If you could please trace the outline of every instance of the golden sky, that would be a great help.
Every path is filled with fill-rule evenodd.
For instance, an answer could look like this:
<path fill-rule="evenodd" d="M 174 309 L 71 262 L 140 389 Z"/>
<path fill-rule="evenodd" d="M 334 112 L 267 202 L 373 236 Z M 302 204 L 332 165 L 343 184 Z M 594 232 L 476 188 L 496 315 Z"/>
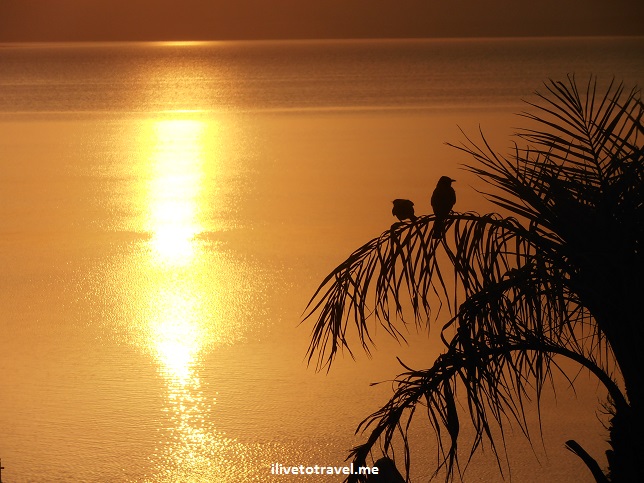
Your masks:
<path fill-rule="evenodd" d="M 0 0 L 0 41 L 153 40 L 197 40 L 319 38 L 376 38 L 575 35 L 644 35 L 644 2 L 640 0 L 440 0 L 108 0 Z"/>

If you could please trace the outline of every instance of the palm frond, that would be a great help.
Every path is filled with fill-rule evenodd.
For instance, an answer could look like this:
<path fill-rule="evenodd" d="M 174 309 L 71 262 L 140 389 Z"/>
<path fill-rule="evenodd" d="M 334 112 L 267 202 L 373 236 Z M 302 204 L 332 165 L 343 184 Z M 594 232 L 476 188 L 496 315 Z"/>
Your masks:
<path fill-rule="evenodd" d="M 369 351 L 372 345 L 371 334 L 377 323 L 395 337 L 405 337 L 395 323 L 401 320 L 405 323 L 403 300 L 407 301 L 415 324 L 421 327 L 430 323 L 432 315 L 432 307 L 440 306 L 443 301 L 456 303 L 451 294 L 459 292 L 466 298 L 483 293 L 482 289 L 501 281 L 510 269 L 530 264 L 535 252 L 532 241 L 537 239 L 514 218 L 502 218 L 496 214 L 484 215 L 466 213 L 449 215 L 446 227 L 451 229 L 454 240 L 436 239 L 431 236 L 435 216 L 431 215 L 420 216 L 414 223 L 400 224 L 359 248 L 344 262 L 325 278 L 308 305 L 306 319 L 317 313 L 308 354 L 309 363 L 317 355 L 316 365 L 318 369 L 329 366 L 339 351 L 346 349 L 351 353 L 347 333 L 353 328 L 364 350 Z M 448 287 L 449 277 L 455 270 L 456 276 Z M 541 256 L 556 253 L 543 250 Z"/>
<path fill-rule="evenodd" d="M 545 384 L 554 384 L 553 371 L 563 372 L 556 359 L 564 357 L 593 373 L 606 388 L 620 415 L 640 404 L 644 411 L 644 384 L 639 369 L 644 363 L 636 341 L 644 338 L 640 322 L 644 316 L 637 287 L 644 268 L 642 237 L 644 233 L 644 190 L 643 105 L 637 89 L 628 90 L 612 81 L 601 96 L 595 77 L 581 91 L 572 75 L 564 82 L 550 81 L 523 117 L 537 126 L 520 130 L 513 151 L 506 156 L 495 153 L 482 133 L 476 142 L 466 135 L 464 143 L 455 147 L 470 155 L 475 162 L 465 167 L 491 186 L 487 198 L 513 217 L 495 214 L 453 213 L 446 218 L 443 238 L 434 238 L 434 215 L 420 216 L 412 223 L 399 223 L 355 251 L 323 280 L 306 308 L 305 320 L 315 318 L 307 359 L 319 369 L 330 367 L 338 353 L 346 350 L 351 356 L 354 337 L 368 354 L 373 347 L 373 332 L 380 326 L 396 339 L 405 339 L 405 325 L 427 328 L 437 325 L 442 309 L 448 312 L 439 326 L 444 352 L 428 370 L 408 370 L 395 380 L 396 388 L 390 401 L 360 424 L 359 430 L 370 432 L 367 441 L 353 450 L 350 456 L 361 465 L 379 441 L 385 452 L 392 450 L 394 437 L 402 438 L 407 473 L 410 465 L 408 430 L 419 405 L 427 408 L 427 419 L 437 435 L 437 445 L 448 480 L 461 470 L 458 444 L 464 419 L 456 409 L 458 394 L 465 398 L 474 438 L 467 461 L 485 440 L 491 445 L 502 472 L 503 430 L 508 421 L 515 421 L 530 440 L 525 414 L 526 402 L 534 398 L 538 404 Z M 619 369 L 628 391 L 628 400 L 613 379 Z M 618 447 L 628 447 L 636 436 L 628 436 Z"/>

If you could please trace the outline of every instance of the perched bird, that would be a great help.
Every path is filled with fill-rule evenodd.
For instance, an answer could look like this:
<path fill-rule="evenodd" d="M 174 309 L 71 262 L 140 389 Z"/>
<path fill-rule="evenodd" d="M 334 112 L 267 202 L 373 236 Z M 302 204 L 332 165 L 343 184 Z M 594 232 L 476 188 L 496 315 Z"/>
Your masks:
<path fill-rule="evenodd" d="M 412 201 L 405 199 L 397 199 L 393 201 L 393 205 L 392 214 L 397 217 L 401 221 L 408 219 L 413 221 L 417 219 L 414 212 L 414 205 Z"/>
<path fill-rule="evenodd" d="M 441 238 L 444 233 L 444 220 L 451 211 L 456 201 L 456 196 L 455 191 L 450 184 L 456 180 L 454 180 L 446 176 L 442 176 L 439 180 L 431 198 L 431 204 L 436 218 L 433 238 Z"/>
<path fill-rule="evenodd" d="M 406 481 L 396 467 L 394 462 L 391 458 L 383 457 L 375 462 L 374 466 L 379 469 L 378 474 L 372 474 L 366 477 L 366 483 L 404 483 Z"/>

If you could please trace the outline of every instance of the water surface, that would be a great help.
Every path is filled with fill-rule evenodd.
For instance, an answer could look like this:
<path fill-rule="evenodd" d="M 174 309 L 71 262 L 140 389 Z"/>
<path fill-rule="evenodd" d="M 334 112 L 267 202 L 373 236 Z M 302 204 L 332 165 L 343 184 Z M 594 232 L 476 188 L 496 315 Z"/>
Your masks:
<path fill-rule="evenodd" d="M 340 359 L 330 374 L 316 374 L 304 361 L 310 326 L 298 326 L 305 305 L 323 276 L 354 249 L 391 226 L 391 199 L 413 198 L 419 213 L 428 212 L 431 189 L 441 174 L 458 178 L 459 211 L 489 209 L 475 189 L 482 186 L 457 167 L 467 159 L 442 143 L 462 139 L 457 125 L 474 133 L 480 123 L 503 150 L 523 104 L 544 79 L 573 72 L 583 80 L 591 73 L 642 84 L 643 39 L 518 39 L 473 41 L 241 42 L 172 44 L 98 44 L 4 45 L 0 47 L 0 298 L 2 333 L 0 342 L 0 454 L 5 468 L 2 481 L 130 481 L 135 482 L 270 481 L 270 464 L 339 465 L 358 440 L 352 433 L 362 418 L 385 402 L 391 386 L 368 387 L 370 382 L 392 378 L 398 371 L 395 354 L 419 368 L 428 365 L 439 347 L 424 334 L 411 334 L 408 348 L 381 337 L 374 358 Z M 580 462 L 562 448 L 564 440 L 575 438 L 602 462 L 606 436 L 594 413 L 602 396 L 591 380 L 581 377 L 577 396 L 563 389 L 556 404 L 548 398 L 544 430 L 548 451 L 536 444 L 537 459 L 523 439 L 508 434 L 515 481 L 592 481 Z M 436 458 L 433 440 L 419 430 L 414 481 L 427 481 Z M 468 481 L 496 481 L 500 478 L 488 451 L 471 464 Z"/>

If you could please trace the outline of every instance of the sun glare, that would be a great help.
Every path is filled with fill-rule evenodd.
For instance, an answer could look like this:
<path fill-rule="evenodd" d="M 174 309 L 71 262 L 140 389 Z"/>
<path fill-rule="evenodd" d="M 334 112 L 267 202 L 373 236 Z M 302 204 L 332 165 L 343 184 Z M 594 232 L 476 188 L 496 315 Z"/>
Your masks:
<path fill-rule="evenodd" d="M 148 482 L 175 481 L 195 482 L 221 480 L 213 476 L 222 471 L 222 463 L 229 455 L 249 451 L 218 431 L 215 424 L 216 392 L 203 383 L 204 359 L 215 346 L 242 337 L 235 306 L 239 299 L 227 295 L 248 279 L 246 266 L 230 261 L 228 254 L 220 251 L 218 243 L 212 243 L 212 234 L 226 231 L 228 227 L 221 220 L 232 178 L 226 150 L 231 140 L 224 135 L 225 127 L 218 118 L 206 117 L 199 113 L 174 111 L 160 113 L 138 125 L 136 132 L 140 152 L 136 163 L 131 166 L 139 189 L 135 198 L 137 216 L 135 229 L 150 235 L 128 268 L 137 274 L 138 285 L 131 287 L 141 317 L 135 322 L 124 316 L 140 347 L 154 360 L 164 392 L 163 442 L 151 457 L 152 473 Z M 126 286 L 133 275 L 125 272 L 122 282 Z"/>
<path fill-rule="evenodd" d="M 191 376 L 193 363 L 201 347 L 201 343 L 205 335 L 203 328 L 198 321 L 201 313 L 199 301 L 192 292 L 188 280 L 184 280 L 171 286 L 160 287 L 153 301 L 156 317 L 153 321 L 151 334 L 158 359 L 162 365 L 164 373 L 178 382 L 183 384 L 187 383 Z"/>
<path fill-rule="evenodd" d="M 203 189 L 204 167 L 203 139 L 205 130 L 203 122 L 192 120 L 164 120 L 156 122 L 153 129 L 154 141 L 149 197 L 149 210 L 148 229 L 152 234 L 151 246 L 156 260 L 162 264 L 181 265 L 189 263 L 194 254 L 193 238 L 203 230 L 199 219 L 200 211 L 199 200 Z"/>
<path fill-rule="evenodd" d="M 146 291 L 147 315 L 145 334 L 145 345 L 156 360 L 167 389 L 166 409 L 170 422 L 170 444 L 159 454 L 161 467 L 171 468 L 185 475 L 203 471 L 208 472 L 211 464 L 208 447 L 204 442 L 212 436 L 204 424 L 212 402 L 207 402 L 200 382 L 199 362 L 203 352 L 215 335 L 210 321 L 213 308 L 212 294 L 217 291 L 217 279 L 205 284 L 203 278 L 209 276 L 204 267 L 208 266 L 210 256 L 197 236 L 207 229 L 208 178 L 212 182 L 212 173 L 207 171 L 217 163 L 216 139 L 213 122 L 184 118 L 187 113 L 176 112 L 172 118 L 152 120 L 145 132 L 146 159 L 145 176 L 145 229 L 151 236 L 148 247 L 146 278 L 148 282 Z M 185 481 L 199 481 L 188 476 Z M 205 292 L 207 285 L 213 292 Z"/>

